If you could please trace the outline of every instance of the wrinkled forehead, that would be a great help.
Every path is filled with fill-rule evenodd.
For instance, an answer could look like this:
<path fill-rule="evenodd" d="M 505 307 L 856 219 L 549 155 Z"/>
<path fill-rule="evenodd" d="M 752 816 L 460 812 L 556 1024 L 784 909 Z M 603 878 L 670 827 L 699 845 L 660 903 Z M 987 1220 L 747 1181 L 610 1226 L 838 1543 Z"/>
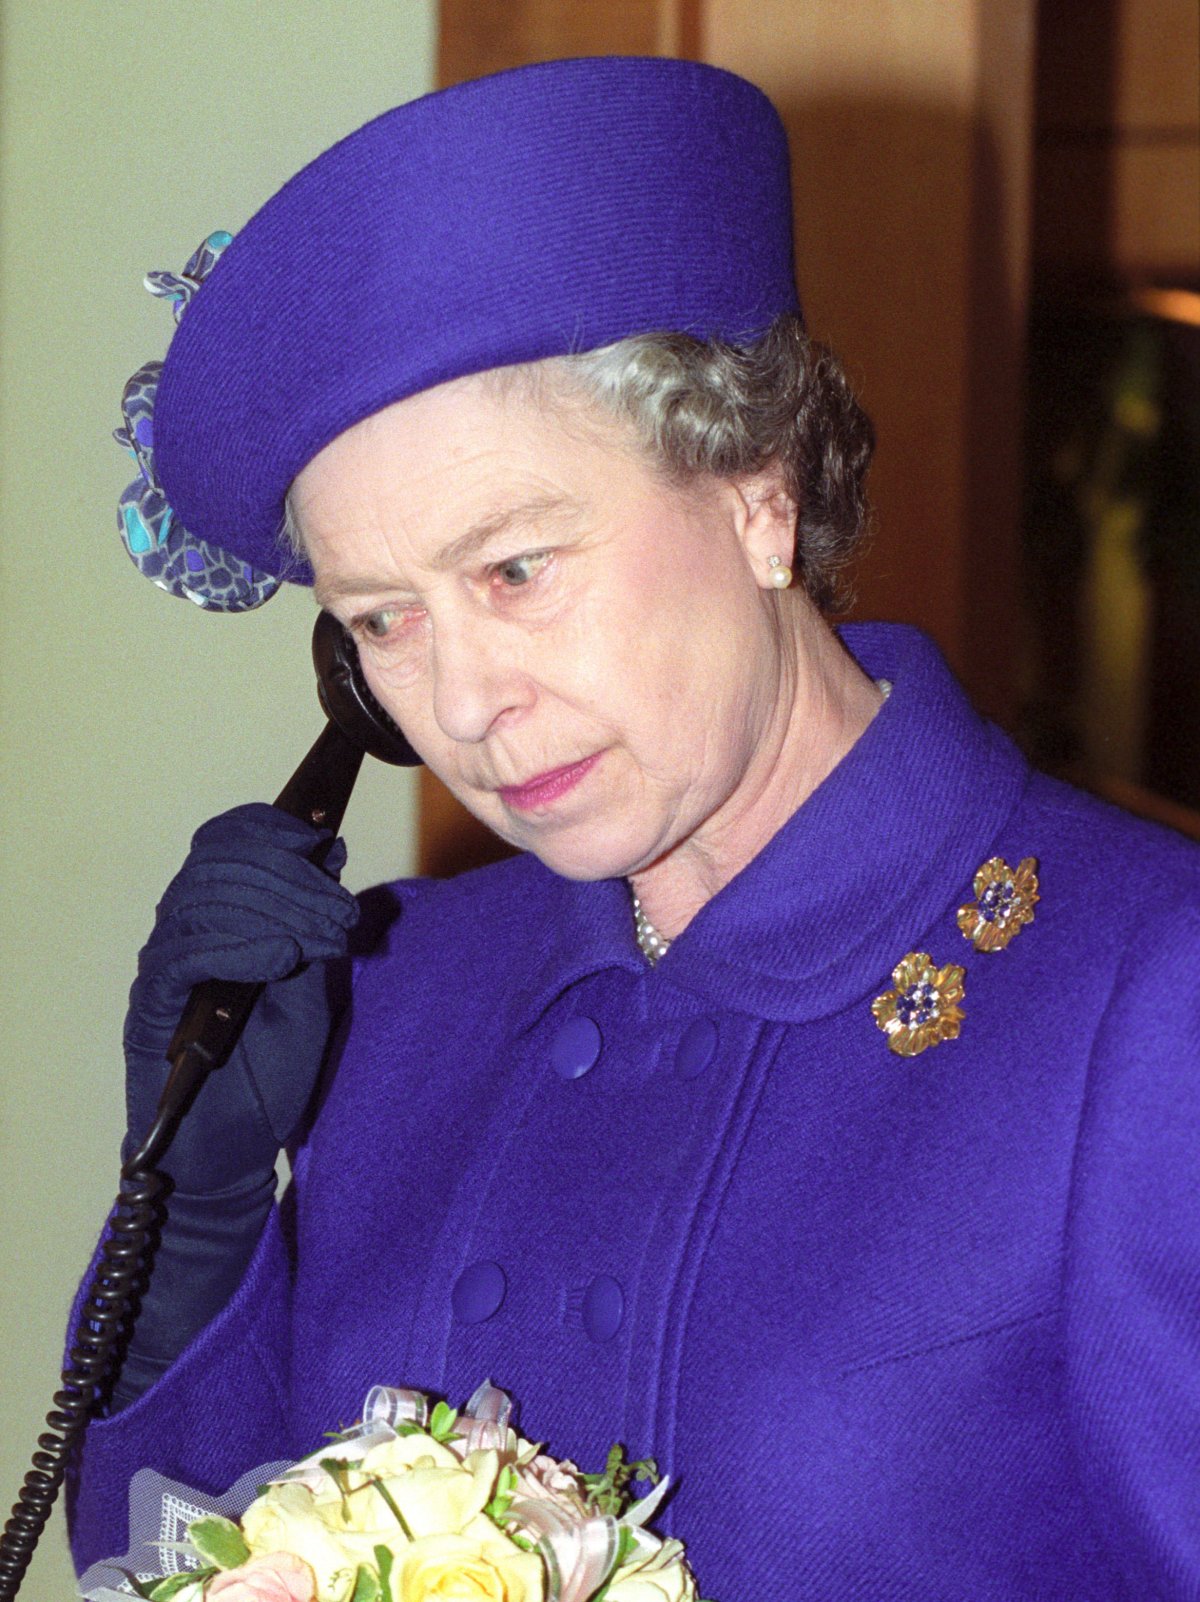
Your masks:
<path fill-rule="evenodd" d="M 495 542 L 560 532 L 615 498 L 621 479 L 632 471 L 655 469 L 630 422 L 601 407 L 571 380 L 561 361 L 550 361 L 529 369 L 509 369 L 461 378 L 409 397 L 357 423 L 328 444 L 299 472 L 287 495 L 289 535 L 315 572 L 319 597 L 328 593 L 329 574 L 339 573 L 365 549 L 391 543 L 419 566 L 444 570 L 485 553 Z"/>

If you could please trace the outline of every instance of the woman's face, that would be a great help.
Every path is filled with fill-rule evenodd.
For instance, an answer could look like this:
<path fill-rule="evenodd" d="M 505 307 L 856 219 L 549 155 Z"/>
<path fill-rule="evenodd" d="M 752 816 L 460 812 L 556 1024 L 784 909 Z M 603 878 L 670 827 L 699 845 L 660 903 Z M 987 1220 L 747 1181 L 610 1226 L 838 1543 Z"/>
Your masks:
<path fill-rule="evenodd" d="M 624 427 L 575 397 L 548 404 L 528 386 L 484 377 L 457 380 L 396 404 L 339 436 L 304 469 L 293 487 L 292 504 L 316 577 L 316 597 L 353 631 L 367 681 L 425 761 L 463 804 L 505 838 L 568 877 L 588 879 L 632 873 L 658 861 L 684 841 L 703 846 L 706 831 L 720 831 L 779 708 L 783 670 L 777 599 L 767 590 L 766 555 L 788 547 L 755 484 L 707 480 L 686 488 L 670 484 L 646 462 Z"/>

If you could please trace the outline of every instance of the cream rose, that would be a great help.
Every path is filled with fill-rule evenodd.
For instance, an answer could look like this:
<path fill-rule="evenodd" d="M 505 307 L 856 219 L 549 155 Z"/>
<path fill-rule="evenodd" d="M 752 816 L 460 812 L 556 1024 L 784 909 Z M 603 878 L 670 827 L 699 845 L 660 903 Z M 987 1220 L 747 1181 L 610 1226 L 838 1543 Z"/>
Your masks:
<path fill-rule="evenodd" d="M 473 1452 L 462 1462 L 443 1445 L 419 1436 L 406 1436 L 384 1444 L 368 1453 L 361 1466 L 364 1475 L 376 1475 L 415 1538 L 437 1534 L 461 1532 L 485 1507 L 493 1494 L 500 1466 L 496 1451 Z M 350 1497 L 351 1521 L 363 1518 L 369 1527 L 394 1532 L 396 1519 L 377 1489 L 361 1492 L 361 1515 L 357 1509 L 360 1495 Z M 329 1501 L 329 1492 L 320 1492 L 322 1502 Z M 351 1470 L 351 1484 L 357 1483 L 358 1476 Z"/>
<path fill-rule="evenodd" d="M 285 1552 L 295 1555 L 312 1571 L 316 1587 L 316 1602 L 345 1602 L 352 1592 L 360 1559 L 331 1529 L 312 1492 L 298 1484 L 274 1484 L 248 1508 L 241 1521 L 243 1534 L 252 1556 L 264 1556 Z"/>
<path fill-rule="evenodd" d="M 445 1447 L 425 1436 L 403 1436 L 370 1450 L 359 1464 L 350 1463 L 337 1478 L 324 1469 L 317 1480 L 283 1482 L 271 1487 L 244 1519 L 246 1538 L 254 1554 L 282 1548 L 299 1553 L 317 1575 L 318 1602 L 341 1602 L 353 1589 L 354 1573 L 361 1563 L 374 1569 L 376 1545 L 404 1548 L 412 1537 L 463 1533 L 479 1521 L 495 1487 L 499 1466 L 496 1452 L 475 1452 L 462 1463 Z"/>
<path fill-rule="evenodd" d="M 656 1546 L 653 1550 L 636 1552 L 629 1557 L 610 1582 L 605 1602 L 695 1602 L 696 1594 L 695 1582 L 683 1559 L 682 1543 L 671 1540 Z"/>
<path fill-rule="evenodd" d="M 412 1544 L 402 1554 L 391 1579 L 396 1602 L 544 1602 L 544 1572 L 541 1558 L 535 1553 L 522 1551 L 497 1531 L 490 1534 L 428 1536 Z"/>
<path fill-rule="evenodd" d="M 316 1594 L 314 1573 L 301 1559 L 287 1552 L 278 1552 L 252 1558 L 245 1564 L 217 1575 L 209 1582 L 205 1595 L 206 1602 L 217 1599 L 221 1602 L 315 1602 Z"/>

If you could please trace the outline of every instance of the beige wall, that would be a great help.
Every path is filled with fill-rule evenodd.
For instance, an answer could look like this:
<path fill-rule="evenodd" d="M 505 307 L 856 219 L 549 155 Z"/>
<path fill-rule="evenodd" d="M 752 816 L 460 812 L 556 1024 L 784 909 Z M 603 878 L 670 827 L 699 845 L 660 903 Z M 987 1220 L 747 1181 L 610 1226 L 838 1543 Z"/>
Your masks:
<path fill-rule="evenodd" d="M 119 1031 L 134 960 L 158 897 L 196 824 L 222 807 L 275 794 L 320 726 L 307 659 L 312 600 L 292 591 L 244 618 L 213 617 L 165 596 L 137 576 L 117 540 L 114 500 L 132 473 L 111 437 L 124 378 L 167 344 L 171 315 L 139 286 L 147 268 L 177 269 L 213 227 L 236 228 L 290 171 L 369 116 L 430 86 L 433 68 L 434 0 L 361 0 L 342 8 L 317 0 L 205 0 L 204 5 L 144 5 L 128 0 L 0 0 L 0 684 L 3 748 L 0 1148 L 0 1503 L 11 1503 L 53 1388 L 66 1303 L 114 1189 L 122 1110 Z M 354 886 L 407 870 L 412 860 L 410 777 L 366 771 L 346 821 Z M 71 1595 L 58 1512 L 22 1596 Z"/>

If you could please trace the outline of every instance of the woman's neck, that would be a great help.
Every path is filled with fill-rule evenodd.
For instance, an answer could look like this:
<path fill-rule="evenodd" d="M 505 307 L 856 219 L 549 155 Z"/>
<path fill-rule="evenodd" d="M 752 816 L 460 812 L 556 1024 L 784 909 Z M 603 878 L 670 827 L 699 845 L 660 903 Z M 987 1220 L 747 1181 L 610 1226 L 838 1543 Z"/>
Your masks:
<path fill-rule="evenodd" d="M 783 664 L 780 693 L 773 723 L 733 794 L 703 826 L 654 863 L 630 877 L 645 917 L 662 938 L 674 939 L 708 901 L 748 864 L 844 757 L 865 730 L 882 704 L 882 693 L 850 657 L 827 624 L 800 594 L 792 595 L 795 626 Z"/>

